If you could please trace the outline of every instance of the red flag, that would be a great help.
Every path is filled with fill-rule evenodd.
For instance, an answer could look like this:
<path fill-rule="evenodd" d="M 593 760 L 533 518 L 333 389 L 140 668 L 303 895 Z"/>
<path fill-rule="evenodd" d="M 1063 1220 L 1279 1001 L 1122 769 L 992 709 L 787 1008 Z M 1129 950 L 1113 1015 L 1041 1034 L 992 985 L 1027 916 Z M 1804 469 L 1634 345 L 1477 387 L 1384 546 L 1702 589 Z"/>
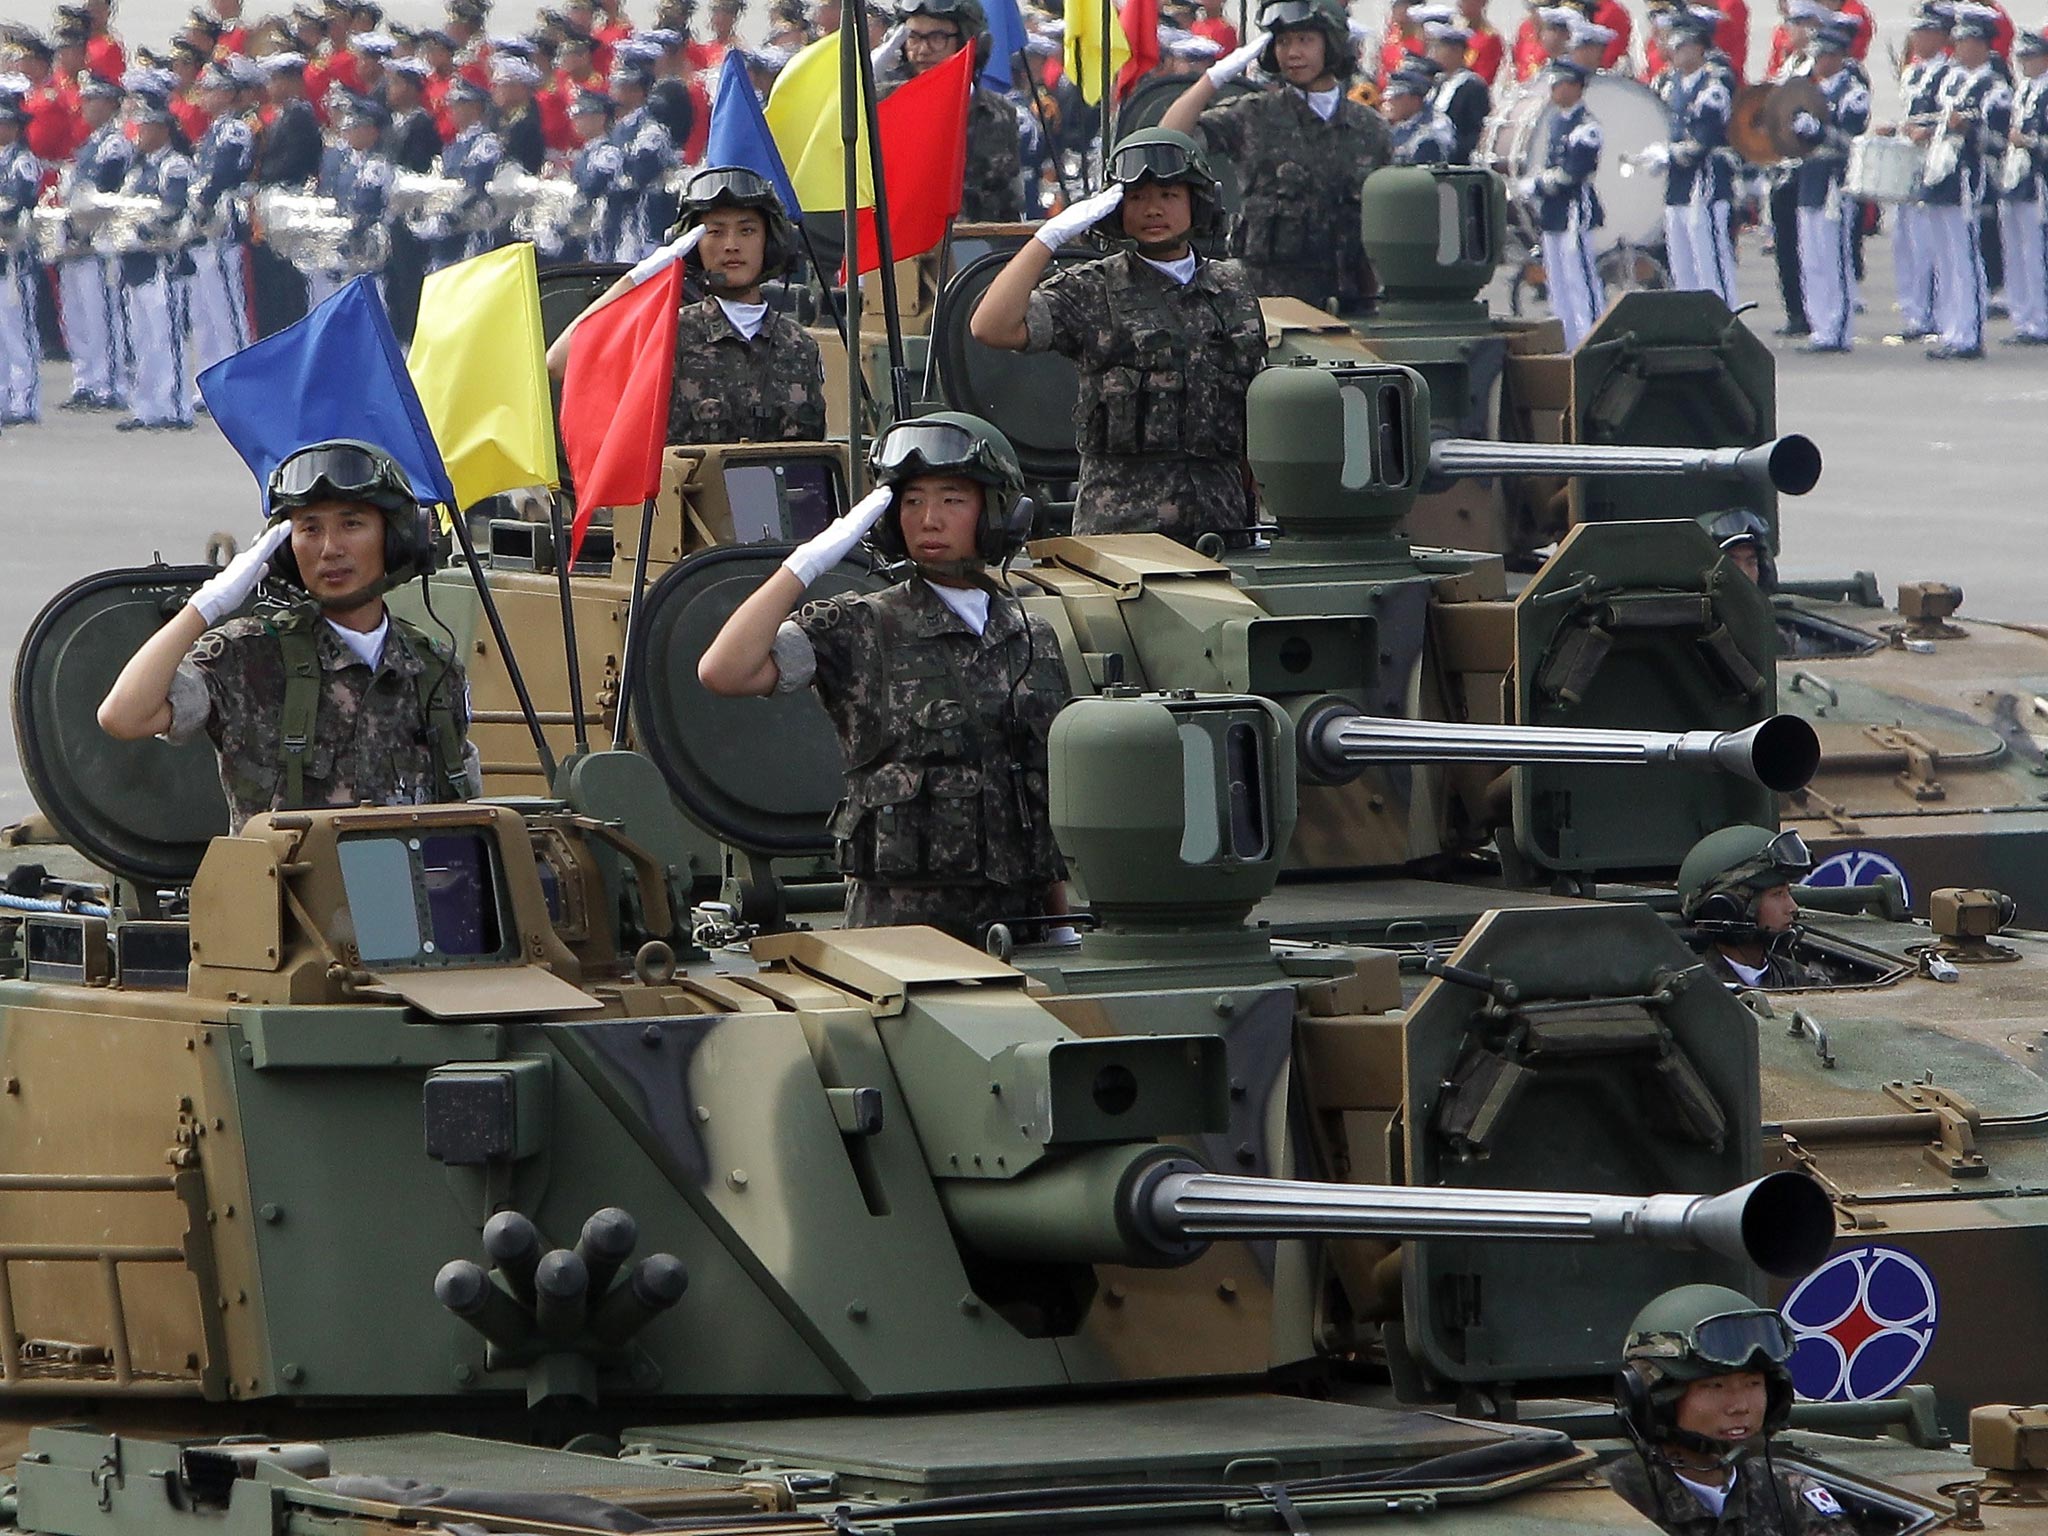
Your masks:
<path fill-rule="evenodd" d="M 578 501 L 571 534 L 572 565 L 595 509 L 640 504 L 657 494 L 669 412 L 683 265 L 673 261 L 665 270 L 580 322 L 572 338 L 563 387 L 560 426 Z"/>
<path fill-rule="evenodd" d="M 1115 96 L 1120 102 L 1131 92 L 1140 78 L 1159 66 L 1161 59 L 1159 37 L 1157 0 L 1121 0 L 1120 22 L 1130 46 L 1130 56 L 1118 72 L 1115 84 Z"/>
<path fill-rule="evenodd" d="M 963 48 L 949 59 L 901 86 L 877 106 L 877 125 L 894 258 L 900 260 L 927 252 L 940 244 L 961 205 L 966 162 L 966 117 L 972 84 L 973 48 Z M 880 263 L 873 209 L 863 208 L 857 219 L 860 272 L 876 271 Z"/>

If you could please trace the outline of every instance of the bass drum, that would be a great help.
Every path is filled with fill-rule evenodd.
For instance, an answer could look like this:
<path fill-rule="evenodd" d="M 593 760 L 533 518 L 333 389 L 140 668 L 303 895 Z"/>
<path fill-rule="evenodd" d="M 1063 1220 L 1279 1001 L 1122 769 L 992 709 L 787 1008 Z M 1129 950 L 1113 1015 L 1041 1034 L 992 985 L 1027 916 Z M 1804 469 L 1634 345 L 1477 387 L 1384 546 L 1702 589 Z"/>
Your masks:
<path fill-rule="evenodd" d="M 1659 172 L 1634 165 L 1631 158 L 1653 145 L 1669 142 L 1669 111 L 1661 97 L 1647 85 L 1629 78 L 1601 73 L 1590 80 L 1585 91 L 1586 105 L 1603 130 L 1603 150 L 1593 181 L 1606 219 L 1596 238 L 1603 249 L 1626 244 L 1641 246 L 1662 243 L 1665 177 Z M 1478 157 L 1507 178 L 1512 197 L 1521 180 L 1543 170 L 1554 110 L 1545 91 L 1525 89 L 1508 98 L 1485 126 Z M 1517 216 L 1534 244 L 1534 218 L 1529 208 L 1518 208 Z"/>

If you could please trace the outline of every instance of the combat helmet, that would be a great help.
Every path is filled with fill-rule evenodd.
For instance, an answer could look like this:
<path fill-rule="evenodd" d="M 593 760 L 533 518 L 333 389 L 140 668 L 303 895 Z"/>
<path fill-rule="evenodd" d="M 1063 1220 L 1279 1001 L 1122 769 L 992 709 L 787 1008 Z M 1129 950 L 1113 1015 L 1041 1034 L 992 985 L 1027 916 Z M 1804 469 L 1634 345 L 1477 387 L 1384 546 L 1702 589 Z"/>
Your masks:
<path fill-rule="evenodd" d="M 1346 80 L 1357 74 L 1358 62 L 1350 34 L 1347 13 L 1341 0 L 1266 0 L 1257 10 L 1256 23 L 1259 28 L 1271 35 L 1259 58 L 1260 69 L 1278 78 L 1277 48 L 1273 39 L 1284 29 L 1312 26 L 1323 32 L 1326 43 L 1326 67 L 1337 80 Z"/>
<path fill-rule="evenodd" d="M 374 506 L 384 514 L 386 529 L 384 545 L 385 590 L 393 589 L 416 576 L 425 576 L 438 567 L 440 551 L 428 512 L 421 505 L 405 471 L 388 451 L 362 440 L 336 438 L 308 444 L 286 455 L 271 473 L 265 486 L 269 522 L 285 519 L 298 509 L 334 500 Z M 271 572 L 291 586 L 307 587 L 288 540 L 272 558 Z"/>
<path fill-rule="evenodd" d="M 987 67 L 992 47 L 992 42 L 983 5 L 977 0 L 903 0 L 898 9 L 899 20 L 906 22 L 913 14 L 952 21 L 960 28 L 964 45 L 974 48 L 976 74 Z"/>
<path fill-rule="evenodd" d="M 1753 917 L 1756 896 L 1774 887 L 1799 882 L 1812 871 L 1812 856 L 1800 833 L 1744 824 L 1718 829 L 1697 841 L 1680 865 L 1678 884 L 1682 916 L 1700 928 L 1712 931 L 1754 928 Z"/>
<path fill-rule="evenodd" d="M 1745 543 L 1754 547 L 1758 568 L 1758 587 L 1766 593 L 1773 591 L 1778 583 L 1775 560 L 1771 551 L 1769 529 L 1763 518 L 1749 508 L 1737 506 L 1700 515 L 1697 520 L 1722 552 L 1726 553 Z"/>
<path fill-rule="evenodd" d="M 1191 210 L 1190 236 L 1196 240 L 1209 238 L 1220 232 L 1223 215 L 1220 186 L 1201 147 L 1188 133 L 1157 127 L 1135 131 L 1119 141 L 1106 163 L 1106 180 L 1127 189 L 1145 182 L 1188 185 Z"/>
<path fill-rule="evenodd" d="M 751 209 L 762 214 L 766 227 L 760 280 L 765 280 L 785 272 L 793 257 L 794 236 L 787 214 L 772 183 L 751 169 L 734 166 L 715 166 L 696 171 L 686 182 L 681 195 L 678 218 L 668 234 L 671 240 L 702 224 L 716 208 Z M 700 276 L 704 270 L 694 252 L 685 259 L 686 269 Z"/>
<path fill-rule="evenodd" d="M 1693 1283 L 1664 1292 L 1639 1310 L 1626 1337 L 1616 1390 L 1617 1404 L 1631 1436 L 1644 1446 L 1676 1444 L 1732 1460 L 1743 1447 L 1677 1429 L 1676 1406 L 1691 1382 L 1736 1372 L 1761 1372 L 1766 1382 L 1765 1435 L 1788 1425 L 1795 1392 L 1788 1364 L 1795 1343 L 1790 1327 L 1779 1314 L 1730 1287 Z"/>
<path fill-rule="evenodd" d="M 1020 552 L 1030 527 L 1033 507 L 1023 493 L 1023 472 L 1011 444 L 1001 431 L 982 417 L 960 412 L 939 412 L 898 422 L 876 438 L 869 458 L 876 483 L 898 489 L 916 477 L 933 474 L 959 474 L 983 486 L 983 507 L 977 530 L 977 550 L 983 564 L 999 564 Z M 899 519 L 892 510 L 876 527 L 873 540 L 884 555 L 894 559 L 909 558 Z"/>

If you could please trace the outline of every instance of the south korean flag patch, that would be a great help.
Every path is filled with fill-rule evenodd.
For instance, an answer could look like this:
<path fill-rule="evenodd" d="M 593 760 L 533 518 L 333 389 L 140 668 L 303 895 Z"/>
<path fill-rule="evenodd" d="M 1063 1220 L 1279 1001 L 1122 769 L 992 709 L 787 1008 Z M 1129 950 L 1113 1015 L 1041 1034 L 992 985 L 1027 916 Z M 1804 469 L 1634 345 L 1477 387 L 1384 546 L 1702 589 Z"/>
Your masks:
<path fill-rule="evenodd" d="M 1838 1517 L 1844 1513 L 1843 1508 L 1833 1494 L 1825 1487 L 1815 1485 L 1802 1489 L 1802 1496 L 1819 1514 L 1829 1517 Z"/>

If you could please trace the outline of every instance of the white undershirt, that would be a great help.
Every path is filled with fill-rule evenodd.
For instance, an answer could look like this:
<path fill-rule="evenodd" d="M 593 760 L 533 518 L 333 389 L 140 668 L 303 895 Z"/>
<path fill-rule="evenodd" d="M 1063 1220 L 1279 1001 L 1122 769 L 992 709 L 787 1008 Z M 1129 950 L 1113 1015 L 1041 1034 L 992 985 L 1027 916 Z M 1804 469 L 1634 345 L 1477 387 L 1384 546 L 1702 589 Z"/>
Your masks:
<path fill-rule="evenodd" d="M 1301 91 L 1302 96 L 1322 120 L 1329 121 L 1335 114 L 1341 95 L 1341 87 L 1334 86 L 1326 91 L 1320 92 Z"/>
<path fill-rule="evenodd" d="M 989 612 L 989 595 L 987 591 L 973 587 L 953 587 L 930 582 L 930 589 L 945 605 L 973 629 L 978 636 L 985 631 Z"/>
<path fill-rule="evenodd" d="M 1724 958 L 1738 977 L 1748 985 L 1755 986 L 1760 985 L 1766 976 L 1768 967 L 1752 968 L 1728 956 L 1724 950 Z"/>
<path fill-rule="evenodd" d="M 752 304 L 742 304 L 720 297 L 717 301 L 733 327 L 749 340 L 756 337 L 766 317 L 767 307 L 766 303 Z"/>
<path fill-rule="evenodd" d="M 1731 1484 L 1714 1484 L 1697 1481 L 1679 1472 L 1678 1479 L 1690 1490 L 1708 1512 L 1718 1518 L 1721 1514 L 1726 1502 Z"/>
<path fill-rule="evenodd" d="M 362 632 L 347 628 L 329 619 L 324 620 L 353 655 L 364 664 L 373 669 L 377 666 L 390 626 L 388 610 L 374 631 Z"/>
<path fill-rule="evenodd" d="M 1170 277 L 1183 286 L 1192 280 L 1196 269 L 1197 255 L 1191 251 L 1187 256 L 1176 261 L 1164 262 L 1145 257 L 1140 257 L 1160 272 Z"/>

